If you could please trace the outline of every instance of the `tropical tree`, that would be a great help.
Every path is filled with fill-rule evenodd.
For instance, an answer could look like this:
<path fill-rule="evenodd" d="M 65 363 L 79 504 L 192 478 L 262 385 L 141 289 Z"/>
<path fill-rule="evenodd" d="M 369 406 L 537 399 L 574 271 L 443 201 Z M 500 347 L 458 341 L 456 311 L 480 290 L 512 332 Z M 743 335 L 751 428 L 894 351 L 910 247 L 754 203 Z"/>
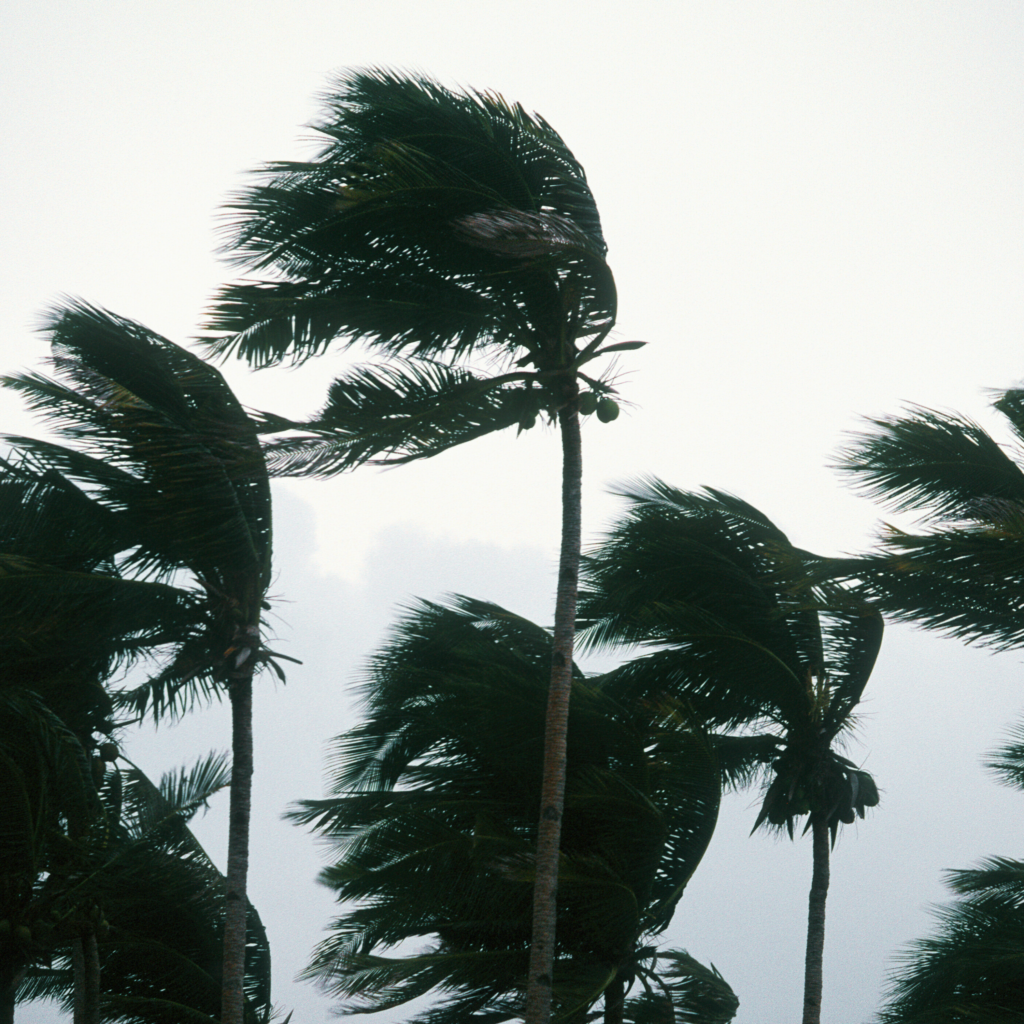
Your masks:
<path fill-rule="evenodd" d="M 232 706 L 233 758 L 225 922 L 222 1019 L 225 1024 L 242 1024 L 252 746 L 251 716 L 253 672 L 265 662 L 277 667 L 260 640 L 260 623 L 271 575 L 271 510 L 269 480 L 256 429 L 220 374 L 199 358 L 140 325 L 77 301 L 55 308 L 45 325 L 53 345 L 52 377 L 32 373 L 5 378 L 4 383 L 22 393 L 67 444 L 9 436 L 16 454 L 0 465 L 0 484 L 6 509 L 24 526 L 9 530 L 23 545 L 7 563 L 0 587 L 0 611 L 11 609 L 41 667 L 56 649 L 69 659 L 95 648 L 95 636 L 110 638 L 106 658 L 136 658 L 147 650 L 156 658 L 150 678 L 118 696 L 120 706 L 134 714 L 179 715 L 196 701 L 227 695 Z M 74 547 L 92 553 L 95 565 L 71 565 L 59 535 L 75 508 Z M 46 492 L 62 515 L 41 526 L 32 496 Z M 48 532 L 52 548 L 31 546 Z M 31 629 L 32 609 L 40 609 L 38 630 Z M 134 626 L 121 629 L 123 612 Z"/>
<path fill-rule="evenodd" d="M 230 785 L 230 767 L 224 754 L 211 754 L 188 767 L 165 774 L 157 786 L 132 764 L 107 769 L 101 791 L 105 814 L 76 842 L 64 843 L 40 894 L 49 905 L 53 932 L 46 966 L 30 969 L 18 999 L 59 999 L 79 1020 L 80 980 L 69 938 L 91 923 L 99 970 L 87 1020 L 124 1021 L 133 1024 L 217 1024 L 220 1010 L 225 880 L 186 826 L 214 794 Z M 266 935 L 254 907 L 248 913 L 245 986 L 246 1024 L 260 1024 L 270 1019 L 270 961 Z"/>
<path fill-rule="evenodd" d="M 764 514 L 734 496 L 712 490 L 688 494 L 653 478 L 624 492 L 631 507 L 585 564 L 581 611 L 590 645 L 639 645 L 646 652 L 612 672 L 608 685 L 622 703 L 671 697 L 685 702 L 694 716 L 710 728 L 731 731 L 764 766 L 765 793 L 753 827 L 786 828 L 792 838 L 796 819 L 806 814 L 813 847 L 813 872 L 809 897 L 803 1021 L 810 1024 L 820 1021 L 825 909 L 828 888 L 830 851 L 841 823 L 851 823 L 879 800 L 874 779 L 835 749 L 849 729 L 881 644 L 883 624 L 879 613 L 834 584 L 812 583 L 810 570 L 820 559 L 796 548 Z"/>
<path fill-rule="evenodd" d="M 865 492 L 887 502 L 898 511 L 919 512 L 926 530 L 912 533 L 889 526 L 884 529 L 878 551 L 862 559 L 832 562 L 830 571 L 859 577 L 886 613 L 964 640 L 1002 649 L 1024 647 L 1024 389 L 1011 389 L 999 395 L 993 405 L 1006 418 L 1016 441 L 1012 446 L 998 442 L 978 424 L 964 417 L 913 407 L 904 416 L 874 420 L 870 429 L 855 437 L 841 454 L 839 466 Z"/>
<path fill-rule="evenodd" d="M 541 752 L 552 638 L 549 632 L 492 604 L 460 598 L 447 605 L 421 603 L 407 615 L 372 661 L 363 687 L 367 717 L 335 743 L 329 798 L 304 802 L 289 815 L 329 842 L 337 858 L 321 875 L 345 906 L 305 973 L 342 1000 L 341 1012 L 376 1012 L 432 992 L 447 999 L 413 1019 L 426 1024 L 520 1019 L 528 969 L 538 793 L 542 784 Z M 605 1022 L 729 1021 L 739 1004 L 721 976 L 680 951 L 659 951 L 656 944 L 711 839 L 722 786 L 713 749 L 672 700 L 638 709 L 621 705 L 573 666 L 574 692 L 569 716 L 567 781 L 559 874 L 559 913 L 553 986 L 555 1014 L 563 1022 L 593 1020 L 592 1006 L 603 996 Z M 386 955 L 392 946 L 430 936 L 427 948 Z M 634 983 L 642 991 L 625 999 Z"/>
<path fill-rule="evenodd" d="M 337 81 L 318 129 L 329 141 L 314 160 L 267 165 L 261 183 L 238 196 L 229 208 L 234 219 L 228 254 L 257 277 L 221 291 L 211 321 L 211 352 L 240 354 L 255 366 L 307 359 L 333 344 L 362 343 L 385 358 L 382 363 L 356 368 L 334 383 L 323 412 L 306 424 L 265 416 L 265 429 L 299 432 L 276 443 L 279 472 L 326 475 L 369 461 L 392 463 L 427 457 L 505 427 L 529 428 L 541 412 L 558 423 L 562 441 L 562 529 L 538 851 L 533 962 L 526 1020 L 535 1024 L 547 1018 L 554 937 L 555 895 L 580 541 L 581 463 L 580 412 L 611 420 L 619 413 L 607 381 L 584 375 L 582 367 L 604 353 L 639 346 L 638 342 L 603 344 L 615 322 L 616 294 L 596 206 L 581 166 L 548 122 L 493 93 L 451 91 L 431 79 L 380 70 L 351 73 Z"/>
<path fill-rule="evenodd" d="M 955 902 L 938 909 L 940 928 L 936 936 L 914 942 L 900 957 L 902 964 L 894 979 L 889 1002 L 880 1015 L 880 1024 L 949 1024 L 968 1021 L 983 1024 L 1007 1024 L 1024 1021 L 1024 861 L 992 857 L 974 870 L 948 872 L 948 884 L 958 897 Z M 1018 723 L 1008 743 L 996 751 L 988 766 L 1004 782 L 1024 791 L 1024 723 Z"/>

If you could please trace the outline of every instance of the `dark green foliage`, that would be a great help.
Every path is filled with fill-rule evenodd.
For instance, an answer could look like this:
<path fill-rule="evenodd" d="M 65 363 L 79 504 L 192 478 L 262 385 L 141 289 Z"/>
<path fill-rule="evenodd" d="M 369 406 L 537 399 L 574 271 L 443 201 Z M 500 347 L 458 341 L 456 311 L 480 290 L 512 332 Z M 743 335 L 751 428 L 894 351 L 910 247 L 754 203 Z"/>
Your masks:
<path fill-rule="evenodd" d="M 878 553 L 863 559 L 827 562 L 825 571 L 859 578 L 886 613 L 965 640 L 1003 649 L 1024 644 L 1024 617 L 1021 613 L 1021 596 L 1024 592 L 1024 475 L 1021 442 L 1024 437 L 1024 390 L 1004 391 L 993 405 L 1005 416 L 1016 438 L 1016 446 L 1001 445 L 977 424 L 958 416 L 913 407 L 906 416 L 872 421 L 872 431 L 858 436 L 841 454 L 840 468 L 851 475 L 866 493 L 889 502 L 896 510 L 919 512 L 927 530 L 917 534 L 886 527 Z"/>
<path fill-rule="evenodd" d="M 190 768 L 166 774 L 157 788 L 135 767 L 107 772 L 101 787 L 102 809 L 78 838 L 65 837 L 47 863 L 49 875 L 38 891 L 34 915 L 53 922 L 49 943 L 41 950 L 50 966 L 33 968 L 19 994 L 20 999 L 59 998 L 70 1011 L 73 985 L 69 942 L 84 926 L 98 929 L 102 986 L 101 1019 L 129 1024 L 176 1024 L 180 1021 L 217 1022 L 220 1012 L 224 880 L 187 827 L 188 820 L 231 778 L 226 755 L 211 755 Z M 270 958 L 266 936 L 255 909 L 250 908 L 246 977 L 247 1019 L 255 1024 L 270 1019 Z"/>
<path fill-rule="evenodd" d="M 222 293 L 211 326 L 227 336 L 211 346 L 218 351 L 237 351 L 257 365 L 308 358 L 337 338 L 364 338 L 394 354 L 447 358 L 491 345 L 508 352 L 562 339 L 605 333 L 614 315 L 615 298 L 596 206 L 581 168 L 556 132 L 541 119 L 491 93 L 456 93 L 428 79 L 380 70 L 345 74 L 326 98 L 326 113 L 316 128 L 330 140 L 310 163 L 273 163 L 262 170 L 263 183 L 240 195 L 229 207 L 236 214 L 228 254 L 243 267 L 269 274 L 264 282 L 227 287 Z"/>
<path fill-rule="evenodd" d="M 622 702 L 655 700 L 667 694 L 685 702 L 697 719 L 711 726 L 750 734 L 736 753 L 759 760 L 771 772 L 755 828 L 763 824 L 793 830 L 794 820 L 801 815 L 819 815 L 833 833 L 879 801 L 872 777 L 832 749 L 836 740 L 849 728 L 881 643 L 882 621 L 876 611 L 833 584 L 813 583 L 804 566 L 819 560 L 795 547 L 761 512 L 739 499 L 713 490 L 691 495 L 654 479 L 625 493 L 631 504 L 626 515 L 587 561 L 580 610 L 584 644 L 640 644 L 643 653 L 612 673 L 609 684 Z M 738 769 L 737 782 L 749 777 Z"/>
<path fill-rule="evenodd" d="M 345 905 L 307 971 L 352 1012 L 380 1010 L 437 989 L 447 1001 L 415 1019 L 432 1024 L 508 1020 L 520 1013 L 529 952 L 534 843 L 551 642 L 548 632 L 495 606 L 462 598 L 449 607 L 423 603 L 411 612 L 372 663 L 366 685 L 366 721 L 339 740 L 333 757 L 332 798 L 305 802 L 290 815 L 328 839 L 338 858 L 321 876 Z M 656 977 L 651 939 L 668 925 L 686 883 L 707 847 L 717 815 L 720 785 L 714 754 L 703 737 L 670 701 L 657 709 L 630 710 L 605 693 L 600 680 L 586 680 L 576 671 L 569 723 L 568 776 L 561 852 L 554 1000 L 561 1019 L 577 1020 L 613 980 Z M 429 944 L 417 954 L 386 956 L 388 948 L 411 938 Z"/>
<path fill-rule="evenodd" d="M 974 870 L 948 872 L 947 883 L 958 899 L 937 910 L 939 934 L 915 942 L 900 955 L 902 965 L 895 975 L 888 1003 L 879 1018 L 881 1024 L 944 1024 L 956 1022 L 980 1022 L 984 1024 L 1010 1024 L 1024 1020 L 1024 861 L 993 857 Z M 991 754 L 988 765 L 1004 783 L 1024 792 L 1024 721 L 1016 725 L 1008 742 Z"/>
<path fill-rule="evenodd" d="M 308 359 L 332 344 L 364 343 L 395 362 L 357 368 L 333 384 L 325 408 L 309 422 L 295 423 L 267 414 L 265 431 L 301 431 L 273 444 L 275 473 L 322 475 L 344 470 L 368 460 L 403 461 L 425 457 L 511 425 L 527 430 L 541 410 L 552 416 L 575 401 L 577 375 L 603 394 L 612 388 L 579 372 L 582 366 L 601 354 L 640 346 L 640 341 L 601 346 L 615 320 L 616 295 L 596 206 L 580 165 L 550 124 L 492 93 L 454 92 L 427 78 L 379 70 L 349 73 L 336 82 L 318 129 L 329 141 L 309 163 L 271 163 L 260 172 L 261 183 L 235 197 L 228 256 L 261 278 L 222 289 L 211 318 L 211 352 L 240 354 L 255 366 Z M 484 374 L 451 365 L 476 355 L 503 363 L 508 372 Z"/>
<path fill-rule="evenodd" d="M 81 303 L 70 303 L 52 313 L 46 328 L 52 340 L 54 378 L 29 373 L 4 379 L 6 384 L 23 394 L 68 445 L 22 437 L 7 438 L 17 452 L 0 463 L 0 615 L 15 626 L 0 643 L 16 645 L 19 667 L 39 686 L 76 658 L 93 658 L 96 677 L 148 654 L 165 654 L 163 667 L 126 699 L 137 712 L 179 713 L 194 699 L 213 696 L 224 671 L 224 655 L 239 625 L 258 621 L 270 575 L 270 486 L 255 427 L 217 371 L 193 355 L 139 325 Z"/>

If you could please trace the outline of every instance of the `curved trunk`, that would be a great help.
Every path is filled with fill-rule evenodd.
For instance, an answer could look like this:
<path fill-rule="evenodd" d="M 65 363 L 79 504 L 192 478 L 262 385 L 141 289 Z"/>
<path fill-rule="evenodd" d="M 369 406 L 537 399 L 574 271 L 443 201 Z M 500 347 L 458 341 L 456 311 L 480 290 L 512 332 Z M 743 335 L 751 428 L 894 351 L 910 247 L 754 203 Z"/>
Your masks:
<path fill-rule="evenodd" d="M 245 670 L 232 680 L 229 689 L 232 712 L 232 770 L 230 792 L 229 835 L 226 883 L 226 903 L 224 935 L 221 1024 L 242 1024 L 244 1016 L 244 982 L 247 914 L 247 881 L 253 761 L 252 710 L 252 660 L 257 639 L 251 648 L 237 644 L 236 664 L 249 662 Z M 248 627 L 247 633 L 257 634 L 257 627 Z"/>
<path fill-rule="evenodd" d="M 830 855 L 829 830 L 827 823 L 816 819 L 812 826 L 813 866 L 809 902 L 807 940 L 806 944 L 804 1006 L 802 1024 L 820 1024 L 823 969 L 823 953 L 825 930 L 825 909 L 830 873 L 829 861 Z"/>
<path fill-rule="evenodd" d="M 580 426 L 573 380 L 573 398 L 559 413 L 563 455 L 562 470 L 562 519 L 560 560 L 554 625 L 552 667 L 546 716 L 543 772 L 536 858 L 532 933 L 525 1017 L 526 1024 L 546 1024 L 550 1016 L 555 933 L 558 860 L 566 774 L 566 740 L 571 681 L 581 539 L 581 488 L 582 466 Z"/>

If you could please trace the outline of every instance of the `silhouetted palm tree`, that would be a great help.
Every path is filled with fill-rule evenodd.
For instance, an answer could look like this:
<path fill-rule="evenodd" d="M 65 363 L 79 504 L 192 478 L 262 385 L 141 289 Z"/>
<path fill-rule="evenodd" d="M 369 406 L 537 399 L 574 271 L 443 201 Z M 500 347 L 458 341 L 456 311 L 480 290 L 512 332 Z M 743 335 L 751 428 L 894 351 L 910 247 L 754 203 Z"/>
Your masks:
<path fill-rule="evenodd" d="M 834 749 L 849 729 L 881 643 L 883 623 L 879 613 L 834 584 L 812 584 L 805 567 L 821 560 L 790 545 L 785 535 L 755 507 L 722 492 L 685 493 L 654 479 L 625 491 L 631 507 L 587 562 L 580 612 L 590 644 L 638 645 L 652 652 L 635 658 L 610 674 L 608 686 L 622 703 L 670 697 L 684 701 L 696 718 L 710 728 L 740 731 L 733 741 L 764 762 L 767 785 L 755 826 L 784 827 L 793 835 L 795 819 L 806 814 L 813 845 L 813 871 L 809 902 L 803 1022 L 810 1024 L 820 1021 L 825 908 L 829 879 L 829 854 L 840 823 L 849 823 L 879 801 L 874 780 Z"/>
<path fill-rule="evenodd" d="M 406 617 L 372 663 L 364 689 L 367 719 L 336 742 L 330 798 L 305 802 L 290 816 L 329 840 L 338 858 L 321 876 L 347 906 L 314 956 L 306 975 L 342 999 L 345 1012 L 371 1012 L 399 1005 L 424 994 L 442 992 L 447 999 L 414 1019 L 439 1024 L 519 1019 L 528 969 L 537 797 L 542 783 L 541 754 L 551 633 L 494 605 L 462 598 L 447 606 L 421 603 Z M 729 1021 L 739 1004 L 721 977 L 680 951 L 658 951 L 655 938 L 668 926 L 686 884 L 707 848 L 717 817 L 721 780 L 712 749 L 670 700 L 655 709 L 622 706 L 574 668 L 574 690 L 568 725 L 568 776 L 560 858 L 559 911 L 553 991 L 558 1020 L 578 1022 L 595 1018 L 590 1008 L 604 994 L 604 1022 L 673 1020 Z M 388 946 L 430 936 L 430 946 L 413 954 L 386 957 Z M 626 993 L 635 983 L 645 994 L 626 1000 Z"/>
<path fill-rule="evenodd" d="M 490 92 L 454 92 L 425 77 L 370 70 L 349 74 L 337 82 L 318 130 L 330 141 L 312 161 L 270 164 L 263 170 L 263 183 L 240 195 L 230 208 L 236 220 L 228 255 L 258 278 L 221 291 L 210 326 L 221 335 L 211 343 L 212 352 L 239 354 L 257 366 L 312 357 L 333 344 L 363 343 L 390 361 L 354 370 L 334 383 L 324 410 L 308 424 L 266 416 L 267 430 L 299 429 L 300 435 L 276 444 L 279 471 L 326 475 L 367 461 L 398 462 L 429 456 L 507 426 L 531 427 L 540 412 L 559 422 L 563 451 L 562 528 L 535 903 L 534 963 L 526 1018 L 532 1024 L 546 1020 L 554 937 L 556 879 L 580 539 L 581 462 L 580 411 L 611 420 L 619 412 L 607 383 L 585 375 L 582 368 L 602 353 L 639 346 L 638 341 L 603 345 L 616 319 L 616 293 L 595 203 L 580 164 L 548 122 Z"/>
<path fill-rule="evenodd" d="M 0 467 L 7 511 L 15 510 L 26 527 L 17 536 L 39 537 L 31 496 L 50 489 L 65 512 L 49 524 L 53 545 L 30 553 L 44 571 L 10 572 L 0 585 L 0 609 L 17 608 L 23 622 L 31 608 L 45 608 L 37 637 L 73 657 L 92 631 L 108 636 L 111 617 L 136 600 L 139 612 L 161 611 L 156 619 L 137 614 L 137 628 L 109 636 L 112 658 L 138 656 L 146 647 L 159 657 L 156 674 L 118 700 L 137 713 L 178 714 L 193 702 L 227 693 L 232 706 L 233 751 L 224 965 L 223 1024 L 242 1024 L 249 811 L 252 767 L 251 701 L 253 671 L 271 659 L 260 640 L 260 623 L 271 575 L 271 510 L 269 480 L 256 429 L 220 374 L 201 359 L 136 323 L 74 301 L 55 309 L 45 325 L 53 345 L 54 379 L 33 373 L 6 378 L 4 383 L 24 394 L 68 445 L 22 437 L 7 438 L 18 454 Z M 90 572 L 67 571 L 60 533 L 77 505 L 75 547 L 95 551 L 96 564 Z"/>

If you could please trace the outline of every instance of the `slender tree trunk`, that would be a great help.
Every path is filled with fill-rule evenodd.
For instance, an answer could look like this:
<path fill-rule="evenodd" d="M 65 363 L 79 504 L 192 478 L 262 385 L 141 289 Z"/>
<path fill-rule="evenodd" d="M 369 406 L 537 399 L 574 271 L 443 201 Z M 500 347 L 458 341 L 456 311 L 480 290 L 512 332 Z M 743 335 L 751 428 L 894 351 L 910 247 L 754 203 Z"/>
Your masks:
<path fill-rule="evenodd" d="M 24 976 L 25 968 L 9 961 L 0 963 L 0 1024 L 13 1024 L 14 1020 L 16 993 Z"/>
<path fill-rule="evenodd" d="M 249 649 L 237 641 L 234 650 L 249 651 L 241 662 L 236 661 L 240 670 L 229 686 L 232 712 L 232 770 L 230 792 L 229 835 L 226 886 L 226 904 L 224 934 L 221 1024 L 243 1024 L 244 1010 L 244 981 L 247 911 L 247 882 L 253 765 L 252 708 L 252 670 L 258 635 Z M 258 627 L 247 627 L 248 634 L 258 634 Z"/>
<path fill-rule="evenodd" d="M 809 902 L 807 940 L 806 944 L 804 1005 L 802 1024 L 820 1024 L 823 970 L 823 952 L 825 932 L 825 907 L 829 882 L 830 837 L 827 823 L 817 818 L 812 825 L 813 865 Z"/>
<path fill-rule="evenodd" d="M 72 944 L 73 986 L 73 1024 L 99 1024 L 100 972 L 98 945 L 94 928 L 90 925 L 83 927 L 82 932 L 74 937 Z"/>
<path fill-rule="evenodd" d="M 552 667 L 546 718 L 543 773 L 536 859 L 532 934 L 525 1016 L 526 1024 L 546 1024 L 550 1016 L 555 933 L 558 862 L 566 773 L 566 741 L 571 681 L 581 539 L 581 492 L 582 460 L 576 384 L 573 378 L 571 400 L 558 412 L 563 452 L 562 475 L 562 519 L 560 560 L 554 624 Z"/>
<path fill-rule="evenodd" d="M 625 981 L 618 974 L 606 988 L 604 994 L 604 1024 L 623 1024 L 625 992 Z"/>

